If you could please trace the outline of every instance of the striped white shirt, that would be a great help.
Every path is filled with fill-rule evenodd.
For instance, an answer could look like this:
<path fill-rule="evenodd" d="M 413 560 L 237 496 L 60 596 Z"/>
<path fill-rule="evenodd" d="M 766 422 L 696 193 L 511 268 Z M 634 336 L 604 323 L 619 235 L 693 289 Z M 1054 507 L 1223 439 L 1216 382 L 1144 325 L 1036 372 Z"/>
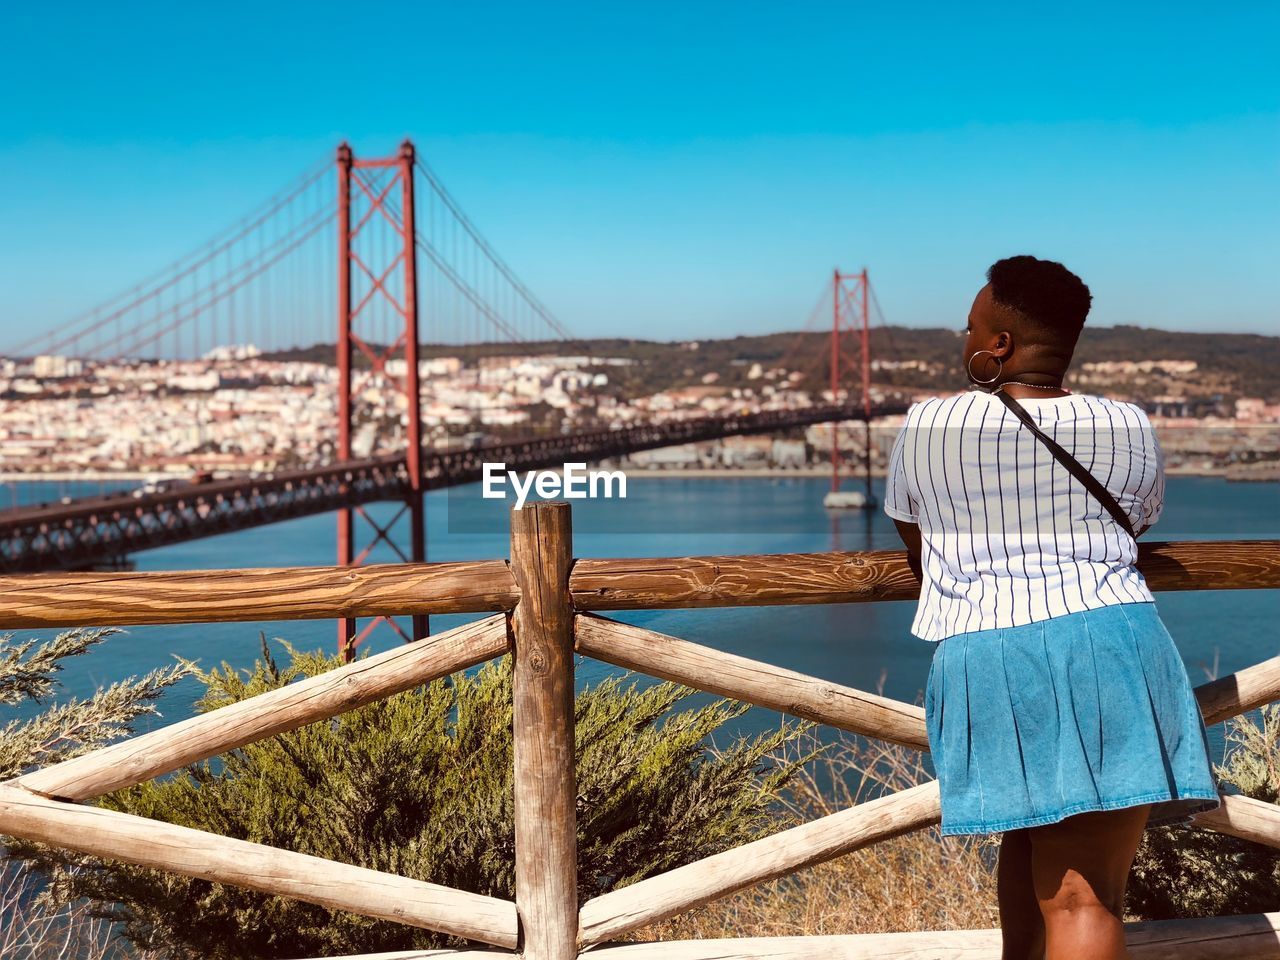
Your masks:
<path fill-rule="evenodd" d="M 993 394 L 976 391 L 918 402 L 910 407 L 890 457 L 884 508 L 888 516 L 920 525 L 923 587 L 911 631 L 922 639 L 935 642 L 963 632 L 1015 626 L 1112 604 L 1152 601 L 1152 596 L 1135 564 L 1136 544 L 1098 501 Z M 1162 511 L 1164 495 L 1163 458 L 1149 419 L 1138 406 L 1095 396 L 1071 395 L 1065 397 L 1020 399 L 1040 428 L 1080 461 L 1116 499 L 1137 530 L 1154 522 Z"/>

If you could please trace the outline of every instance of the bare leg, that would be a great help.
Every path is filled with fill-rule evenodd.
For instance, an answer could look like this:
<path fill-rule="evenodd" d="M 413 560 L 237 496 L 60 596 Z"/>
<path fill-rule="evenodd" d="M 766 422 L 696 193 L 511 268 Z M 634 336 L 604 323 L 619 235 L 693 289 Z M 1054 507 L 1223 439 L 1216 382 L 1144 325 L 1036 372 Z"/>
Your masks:
<path fill-rule="evenodd" d="M 1046 925 L 1047 960 L 1126 960 L 1130 956 L 1126 948 L 1122 923 L 1124 896 L 1128 876 L 1151 806 L 1147 804 L 1110 811 L 1093 811 L 1072 816 L 1057 823 L 1029 829 L 1033 886 Z"/>
<path fill-rule="evenodd" d="M 1033 886 L 1031 862 L 1031 840 L 1026 828 L 1006 832 L 1002 835 L 998 863 L 998 896 L 1003 945 L 1001 960 L 1043 960 L 1045 947 L 1045 925 Z"/>

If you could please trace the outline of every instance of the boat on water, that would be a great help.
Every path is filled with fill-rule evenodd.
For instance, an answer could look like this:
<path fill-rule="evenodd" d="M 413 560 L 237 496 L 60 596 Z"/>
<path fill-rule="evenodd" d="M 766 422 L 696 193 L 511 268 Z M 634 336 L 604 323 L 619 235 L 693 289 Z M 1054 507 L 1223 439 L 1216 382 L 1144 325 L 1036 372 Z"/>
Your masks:
<path fill-rule="evenodd" d="M 877 506 L 876 496 L 857 490 L 834 490 L 828 492 L 823 499 L 823 508 L 838 510 L 865 509 L 871 509 Z"/>

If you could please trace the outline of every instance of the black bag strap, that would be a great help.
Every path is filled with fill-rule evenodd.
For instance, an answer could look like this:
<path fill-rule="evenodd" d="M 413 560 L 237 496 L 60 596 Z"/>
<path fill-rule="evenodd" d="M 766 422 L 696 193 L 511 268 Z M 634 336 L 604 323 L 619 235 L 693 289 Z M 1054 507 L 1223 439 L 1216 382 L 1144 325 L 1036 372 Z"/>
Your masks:
<path fill-rule="evenodd" d="M 1136 541 L 1137 536 L 1129 518 L 1109 491 L 1077 460 L 1054 440 L 1042 431 L 1025 408 L 1001 389 L 996 389 L 995 394 L 1001 401 L 1045 446 L 1054 457 L 1102 504 L 1121 527 Z"/>

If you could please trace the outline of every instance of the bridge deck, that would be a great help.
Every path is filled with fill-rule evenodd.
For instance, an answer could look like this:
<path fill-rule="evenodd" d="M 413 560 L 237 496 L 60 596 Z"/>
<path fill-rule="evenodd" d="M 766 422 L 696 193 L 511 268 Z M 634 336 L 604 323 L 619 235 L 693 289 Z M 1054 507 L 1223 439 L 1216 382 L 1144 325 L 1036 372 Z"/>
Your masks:
<path fill-rule="evenodd" d="M 115 565 L 134 552 L 378 501 L 403 500 L 409 481 L 406 459 L 399 455 L 342 464 L 196 484 L 180 484 L 169 490 L 138 496 L 122 493 L 0 512 L 0 573 L 85 569 Z M 689 419 L 501 443 L 462 450 L 429 452 L 422 458 L 425 489 L 439 489 L 479 481 L 485 462 L 503 462 L 509 470 L 527 471 L 573 462 L 592 462 L 637 451 L 732 436 L 756 434 L 819 423 L 865 419 L 861 405 L 840 404 Z M 905 403 L 872 406 L 871 417 L 903 413 Z"/>

